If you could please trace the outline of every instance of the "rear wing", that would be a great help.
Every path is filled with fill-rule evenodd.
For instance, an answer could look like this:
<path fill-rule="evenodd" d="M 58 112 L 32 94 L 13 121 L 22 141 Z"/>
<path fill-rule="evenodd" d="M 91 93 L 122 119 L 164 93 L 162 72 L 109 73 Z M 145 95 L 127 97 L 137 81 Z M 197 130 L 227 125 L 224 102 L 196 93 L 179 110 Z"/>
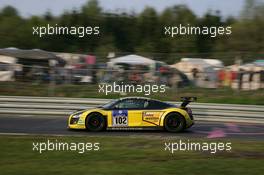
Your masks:
<path fill-rule="evenodd" d="M 197 97 L 181 97 L 181 101 L 182 101 L 181 107 L 185 108 L 190 102 L 192 102 L 197 101 Z"/>

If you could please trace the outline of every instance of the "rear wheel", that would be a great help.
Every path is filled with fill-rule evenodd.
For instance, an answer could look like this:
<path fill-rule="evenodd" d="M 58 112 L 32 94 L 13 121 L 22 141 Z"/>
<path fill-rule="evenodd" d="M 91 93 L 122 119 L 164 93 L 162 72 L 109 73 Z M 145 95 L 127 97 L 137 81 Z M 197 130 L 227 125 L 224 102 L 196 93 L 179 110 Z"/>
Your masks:
<path fill-rule="evenodd" d="M 102 114 L 98 113 L 92 113 L 88 115 L 86 121 L 86 128 L 90 131 L 96 132 L 100 131 L 105 130 L 106 126 L 106 122 L 105 118 Z"/>
<path fill-rule="evenodd" d="M 164 123 L 164 128 L 169 132 L 179 132 L 184 130 L 185 126 L 185 120 L 183 116 L 178 113 L 172 113 L 168 114 L 165 118 Z"/>

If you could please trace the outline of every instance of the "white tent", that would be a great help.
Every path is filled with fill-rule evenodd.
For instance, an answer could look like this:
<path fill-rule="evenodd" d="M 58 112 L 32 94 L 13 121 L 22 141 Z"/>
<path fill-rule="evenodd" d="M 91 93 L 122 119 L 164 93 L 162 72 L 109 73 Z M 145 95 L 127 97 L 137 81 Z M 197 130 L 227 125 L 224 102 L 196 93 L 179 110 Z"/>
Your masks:
<path fill-rule="evenodd" d="M 192 58 L 182 58 L 181 61 L 175 64 L 174 64 L 170 66 L 179 69 L 180 71 L 187 72 L 191 72 L 191 70 L 195 68 L 202 72 L 206 70 L 204 69 L 213 69 L 222 68 L 224 67 L 222 62 L 219 60 L 214 59 L 210 59 Z"/>
<path fill-rule="evenodd" d="M 182 58 L 181 61 L 175 64 L 171 65 L 171 67 L 173 67 L 181 71 L 188 76 L 188 78 L 192 80 L 193 78 L 193 70 L 196 69 L 197 69 L 199 73 L 198 77 L 199 76 L 197 85 L 201 87 L 212 87 L 214 88 L 216 86 L 217 72 L 218 69 L 223 67 L 223 63 L 219 60 L 208 59 L 196 58 Z"/>
<path fill-rule="evenodd" d="M 8 56 L 0 55 L 0 65 L 2 63 L 11 64 L 15 64 L 16 62 L 16 58 Z"/>
<path fill-rule="evenodd" d="M 16 62 L 16 58 L 7 56 L 0 55 L 0 82 L 3 81 L 14 81 L 14 71 L 12 67 Z"/>
<path fill-rule="evenodd" d="M 119 57 L 112 59 L 111 59 L 110 63 L 109 61 L 109 65 L 113 65 L 117 64 L 122 63 L 133 65 L 151 65 L 155 63 L 155 61 L 151 59 L 137 55 L 128 55 L 126 56 Z"/>

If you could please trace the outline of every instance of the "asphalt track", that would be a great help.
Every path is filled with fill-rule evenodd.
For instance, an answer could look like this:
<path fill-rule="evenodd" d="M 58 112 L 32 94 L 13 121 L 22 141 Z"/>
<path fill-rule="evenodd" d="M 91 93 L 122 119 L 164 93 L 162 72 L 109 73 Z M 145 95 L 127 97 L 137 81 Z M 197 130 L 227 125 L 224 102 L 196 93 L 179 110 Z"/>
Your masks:
<path fill-rule="evenodd" d="M 181 133 L 169 133 L 164 131 L 142 130 L 119 130 L 99 132 L 90 132 L 83 130 L 67 130 L 67 117 L 55 116 L 48 116 L 50 117 L 43 116 L 21 115 L 6 115 L 0 114 L 0 134 L 5 135 L 9 134 L 14 135 L 22 135 L 26 134 L 35 135 L 70 135 L 77 136 L 75 135 L 90 136 L 145 136 L 149 137 L 152 136 L 165 138 L 168 137 L 200 138 L 234 138 L 250 140 L 264 140 L 264 124 L 255 124 L 235 123 L 213 122 L 196 122 L 193 127 Z"/>

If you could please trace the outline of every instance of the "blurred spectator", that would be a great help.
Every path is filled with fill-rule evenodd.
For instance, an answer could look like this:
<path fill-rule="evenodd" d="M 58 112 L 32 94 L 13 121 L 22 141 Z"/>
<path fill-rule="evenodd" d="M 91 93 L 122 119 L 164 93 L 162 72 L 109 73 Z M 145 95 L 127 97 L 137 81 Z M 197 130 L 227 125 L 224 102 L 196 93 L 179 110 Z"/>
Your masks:
<path fill-rule="evenodd" d="M 163 84 L 168 85 L 168 80 L 169 72 L 169 68 L 164 66 L 161 66 L 159 69 L 160 80 L 160 84 Z"/>
<path fill-rule="evenodd" d="M 243 85 L 243 81 L 244 71 L 243 69 L 239 69 L 238 76 L 238 89 L 241 90 Z"/>
<path fill-rule="evenodd" d="M 252 86 L 253 78 L 255 74 L 255 73 L 253 68 L 251 68 L 249 72 L 249 80 L 248 81 L 249 85 L 249 89 L 252 89 Z"/>
<path fill-rule="evenodd" d="M 218 71 L 218 76 L 217 74 L 218 78 L 218 87 L 222 87 L 223 85 L 223 84 L 225 77 L 225 71 L 222 69 Z"/>
<path fill-rule="evenodd" d="M 192 69 L 192 73 L 193 81 L 194 86 L 197 86 L 197 82 L 199 77 L 198 73 L 199 75 L 199 70 L 197 68 L 193 68 L 195 69 Z"/>
<path fill-rule="evenodd" d="M 232 82 L 231 83 L 235 80 L 237 79 L 237 72 L 233 71 L 231 71 L 231 80 Z"/>
<path fill-rule="evenodd" d="M 264 88 L 264 70 L 262 70 L 264 69 L 260 70 L 260 88 Z"/>

